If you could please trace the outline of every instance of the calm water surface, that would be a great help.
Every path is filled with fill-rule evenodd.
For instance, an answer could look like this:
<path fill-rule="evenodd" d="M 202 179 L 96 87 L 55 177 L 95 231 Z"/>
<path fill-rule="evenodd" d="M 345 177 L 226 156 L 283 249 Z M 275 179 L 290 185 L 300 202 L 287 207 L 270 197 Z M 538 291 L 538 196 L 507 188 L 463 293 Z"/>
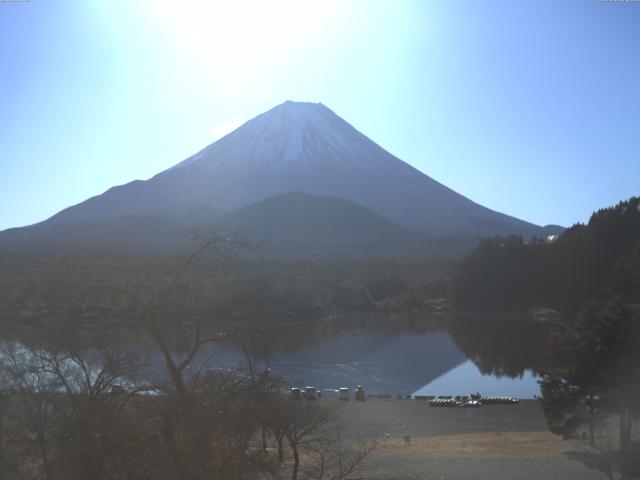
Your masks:
<path fill-rule="evenodd" d="M 465 395 L 478 392 L 484 395 L 506 395 L 529 399 L 540 394 L 539 387 L 531 369 L 540 361 L 537 345 L 544 345 L 544 336 L 512 322 L 492 328 L 476 323 L 470 326 L 447 322 L 446 327 L 418 326 L 412 321 L 404 325 L 397 323 L 386 323 L 374 325 L 368 320 L 348 326 L 341 321 L 292 333 L 292 329 L 285 328 L 275 334 L 276 342 L 282 340 L 279 350 L 254 359 L 254 370 L 258 375 L 269 368 L 273 375 L 281 377 L 288 386 L 314 386 L 329 393 L 341 387 L 353 388 L 361 384 L 369 394 L 412 395 Z M 203 350 L 197 360 L 213 359 L 206 368 L 247 371 L 247 361 L 240 348 L 214 343 Z M 147 373 L 153 378 L 164 377 L 163 360 L 155 350 L 151 350 L 151 369 Z M 139 348 L 139 344 L 135 342 L 133 348 Z"/>
<path fill-rule="evenodd" d="M 507 395 L 522 398 L 532 398 L 540 393 L 537 381 L 530 369 L 520 369 L 513 378 L 503 373 L 483 374 L 478 367 L 457 345 L 451 335 L 445 331 L 421 333 L 412 332 L 346 331 L 332 336 L 310 346 L 304 346 L 305 339 L 300 337 L 300 349 L 272 354 L 267 362 L 260 362 L 255 368 L 258 373 L 263 371 L 268 365 L 272 373 L 282 377 L 289 386 L 302 386 L 311 385 L 323 390 L 332 391 L 340 387 L 352 388 L 361 384 L 369 394 L 465 395 L 478 392 L 484 395 Z M 226 349 L 217 353 L 216 368 L 234 368 L 247 363 L 239 350 Z"/>

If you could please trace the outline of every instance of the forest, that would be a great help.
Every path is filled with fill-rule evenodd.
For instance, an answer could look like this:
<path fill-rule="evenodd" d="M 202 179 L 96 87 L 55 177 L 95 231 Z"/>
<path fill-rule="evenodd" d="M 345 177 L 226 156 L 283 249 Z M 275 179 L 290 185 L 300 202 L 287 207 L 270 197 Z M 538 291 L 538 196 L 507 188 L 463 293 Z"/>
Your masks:
<path fill-rule="evenodd" d="M 184 295 L 198 294 L 196 303 L 204 325 L 235 322 L 240 318 L 255 317 L 288 323 L 292 321 L 308 322 L 333 313 L 371 312 L 401 313 L 412 312 L 446 313 L 449 309 L 447 296 L 455 265 L 454 261 L 429 259 L 410 261 L 383 259 L 375 261 L 313 260 L 258 262 L 233 259 L 225 252 L 223 257 L 204 255 L 193 265 L 188 276 L 176 288 Z M 92 255 L 80 256 L 0 254 L 0 266 L 3 273 L 0 277 L 0 319 L 4 325 L 22 329 L 74 322 L 86 329 L 131 327 L 128 299 L 113 294 L 115 286 L 127 285 L 138 288 L 147 283 L 162 282 L 171 277 L 188 256 L 161 256 Z"/>
<path fill-rule="evenodd" d="M 452 282 L 452 301 L 455 308 L 475 310 L 525 311 L 547 309 L 560 312 L 552 318 L 546 345 L 545 359 L 536 368 L 540 380 L 542 405 L 551 431 L 569 438 L 583 430 L 593 450 L 582 459 L 611 477 L 625 478 L 640 473 L 640 408 L 637 400 L 640 394 L 640 198 L 633 197 L 612 207 L 595 212 L 586 225 L 574 225 L 557 238 L 525 240 L 517 236 L 484 240 L 462 263 Z M 481 328 L 483 318 L 479 316 L 476 328 Z"/>
<path fill-rule="evenodd" d="M 557 237 L 524 239 L 520 236 L 497 237 L 483 240 L 470 255 L 463 260 L 453 280 L 451 294 L 452 301 L 456 308 L 493 311 L 526 311 L 538 308 L 550 308 L 564 312 L 577 312 L 586 301 L 601 293 L 608 281 L 615 263 L 640 241 L 640 198 L 633 197 L 612 207 L 602 209 L 594 213 L 586 225 L 576 224 Z"/>
<path fill-rule="evenodd" d="M 548 340 L 548 366 L 539 370 L 543 407 L 551 431 L 565 436 L 574 435 L 580 428 L 587 427 L 585 434 L 594 450 L 589 461 L 612 478 L 619 471 L 619 478 L 633 477 L 640 474 L 640 404 L 638 400 L 640 393 L 640 243 L 633 250 L 621 256 L 616 263 L 603 292 L 583 306 L 573 321 L 555 322 Z"/>

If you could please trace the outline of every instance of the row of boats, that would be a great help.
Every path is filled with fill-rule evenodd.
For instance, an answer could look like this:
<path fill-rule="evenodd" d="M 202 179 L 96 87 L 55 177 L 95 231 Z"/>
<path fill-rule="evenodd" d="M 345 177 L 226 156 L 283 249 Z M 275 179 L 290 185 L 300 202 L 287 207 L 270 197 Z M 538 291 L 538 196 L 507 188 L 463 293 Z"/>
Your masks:
<path fill-rule="evenodd" d="M 469 397 L 465 396 L 447 397 L 435 397 L 429 399 L 429 407 L 452 407 L 477 408 L 483 405 L 515 405 L 520 402 L 517 398 L 505 396 L 491 396 L 487 397 L 475 396 Z"/>
<path fill-rule="evenodd" d="M 508 396 L 481 396 L 479 393 L 468 396 L 406 396 L 403 398 L 421 400 L 428 400 L 430 407 L 454 407 L 475 408 L 485 405 L 514 405 L 519 403 L 519 399 Z M 304 388 L 294 387 L 290 389 L 291 398 L 295 400 L 316 400 L 322 397 L 322 392 L 315 387 L 308 386 Z M 345 386 L 333 391 L 338 393 L 338 400 L 347 401 L 351 399 L 351 390 Z M 358 401 L 365 401 L 366 397 L 365 392 L 362 386 L 357 386 L 355 390 L 354 399 Z M 378 397 L 391 398 L 391 395 L 373 395 L 370 397 Z M 398 395 L 397 398 L 402 399 L 403 395 Z"/>
<path fill-rule="evenodd" d="M 298 387 L 292 387 L 290 391 L 292 400 L 299 400 L 303 399 L 311 401 L 316 400 L 322 397 L 322 392 L 312 386 L 308 386 L 303 389 Z M 339 400 L 346 401 L 350 400 L 350 388 L 342 387 L 337 390 Z M 355 390 L 354 399 L 358 401 L 365 401 L 366 398 L 364 390 L 362 386 L 357 386 Z"/>

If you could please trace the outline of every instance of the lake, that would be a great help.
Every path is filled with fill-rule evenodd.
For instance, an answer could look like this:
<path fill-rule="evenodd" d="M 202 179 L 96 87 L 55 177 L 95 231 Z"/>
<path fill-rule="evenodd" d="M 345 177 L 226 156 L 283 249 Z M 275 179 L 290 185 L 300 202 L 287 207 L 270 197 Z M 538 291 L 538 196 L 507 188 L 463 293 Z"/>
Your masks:
<path fill-rule="evenodd" d="M 405 395 L 467 395 L 478 392 L 483 395 L 505 395 L 531 399 L 541 393 L 532 369 L 544 359 L 540 346 L 544 344 L 545 331 L 538 326 L 510 321 L 499 323 L 454 321 L 450 319 L 435 323 L 422 319 L 401 321 L 366 317 L 357 320 L 337 318 L 330 322 L 315 320 L 301 327 L 282 326 L 269 333 L 267 354 L 253 355 L 254 371 L 259 374 L 269 367 L 271 374 L 282 378 L 288 386 L 314 386 L 328 394 L 341 387 L 354 388 L 361 384 L 369 394 Z M 207 368 L 247 371 L 247 358 L 236 344 L 212 343 L 203 348 L 197 358 L 198 362 L 208 361 Z M 164 363 L 156 348 L 150 350 L 151 366 L 146 379 L 161 379 L 164 375 Z M 170 335 L 175 342 L 176 357 L 184 357 L 191 335 L 187 330 Z M 111 342 L 137 349 L 148 342 L 125 337 Z M 86 348 L 95 348 L 90 342 Z"/>
<path fill-rule="evenodd" d="M 495 345 L 487 345 L 487 339 L 483 338 L 473 345 L 489 351 L 487 356 L 476 350 L 466 354 L 454 340 L 454 335 L 445 329 L 421 331 L 420 330 L 367 328 L 358 329 L 337 329 L 326 335 L 308 334 L 312 341 L 303 333 L 283 351 L 270 353 L 268 360 L 262 360 L 254 367 L 257 374 L 269 366 L 272 374 L 282 377 L 289 386 L 314 386 L 328 393 L 342 387 L 353 388 L 361 384 L 369 394 L 412 395 L 466 395 L 479 392 L 483 395 L 506 395 L 531 399 L 540 394 L 539 386 L 530 366 L 521 358 L 513 358 L 503 347 L 517 340 L 500 338 Z M 204 352 L 202 358 L 214 353 L 214 368 L 229 369 L 248 364 L 240 349 L 214 346 Z M 469 341 L 463 334 L 458 343 L 465 344 Z M 461 336 L 458 329 L 455 334 Z"/>
<path fill-rule="evenodd" d="M 540 393 L 536 379 L 530 370 L 524 372 L 522 377 L 511 378 L 492 374 L 483 375 L 479 369 L 455 344 L 448 332 L 425 333 L 386 333 L 364 332 L 354 336 L 349 333 L 327 340 L 323 344 L 292 353 L 275 354 L 270 364 L 273 373 L 282 376 L 288 383 L 299 386 L 312 385 L 322 389 L 333 389 L 344 386 L 351 387 L 362 385 L 369 394 L 464 395 L 479 392 L 484 395 L 508 395 L 520 398 L 532 398 Z"/>

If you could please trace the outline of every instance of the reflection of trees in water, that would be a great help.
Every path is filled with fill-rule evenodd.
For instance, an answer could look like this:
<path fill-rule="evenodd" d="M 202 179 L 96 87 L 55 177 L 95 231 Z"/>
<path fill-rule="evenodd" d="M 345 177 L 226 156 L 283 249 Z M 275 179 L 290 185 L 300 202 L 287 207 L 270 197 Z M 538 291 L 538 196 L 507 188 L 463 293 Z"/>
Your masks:
<path fill-rule="evenodd" d="M 275 353 L 288 352 L 297 352 L 324 344 L 340 338 L 366 332 L 373 332 L 391 334 L 405 333 L 424 334 L 443 330 L 445 323 L 442 319 L 435 319 L 422 316 L 410 316 L 394 314 L 380 314 L 368 312 L 360 312 L 292 318 L 259 318 L 251 317 L 233 321 L 224 327 L 225 332 L 230 334 L 226 344 L 235 347 L 249 346 L 258 356 L 263 358 Z"/>
<path fill-rule="evenodd" d="M 202 325 L 203 335 L 212 336 L 223 334 L 229 336 L 221 345 L 233 349 L 245 347 L 257 361 L 263 362 L 276 353 L 301 351 L 355 333 L 375 332 L 391 334 L 410 333 L 419 335 L 448 330 L 458 348 L 475 363 L 483 374 L 513 377 L 521 376 L 526 370 L 545 366 L 545 342 L 550 328 L 545 324 L 510 318 L 496 318 L 461 316 L 452 316 L 448 321 L 443 316 L 406 315 L 360 312 L 318 316 L 260 317 L 249 315 L 239 318 L 231 318 Z M 130 328 L 96 330 L 79 334 L 77 340 L 83 346 L 97 348 L 112 345 L 144 345 L 149 343 L 149 339 L 142 330 L 138 330 Z M 173 351 L 179 355 L 187 352 L 192 334 L 192 327 L 185 325 L 166 325 L 167 338 Z M 57 335 L 40 329 L 23 329 L 13 337 L 23 344 L 55 347 Z"/>
<path fill-rule="evenodd" d="M 482 373 L 514 378 L 523 376 L 525 370 L 541 367 L 545 365 L 545 344 L 550 328 L 544 323 L 508 318 L 495 318 L 464 316 L 453 316 L 449 323 L 449 331 L 457 347 L 476 364 Z"/>
<path fill-rule="evenodd" d="M 384 314 L 368 313 L 355 313 L 341 314 L 319 317 L 312 317 L 302 321 L 290 321 L 284 325 L 278 320 L 272 321 L 267 327 L 258 325 L 261 331 L 266 332 L 272 337 L 271 345 L 273 345 L 276 351 L 285 352 L 299 351 L 311 347 L 348 335 L 366 332 L 374 332 L 391 334 L 406 333 L 423 334 L 443 330 L 445 323 L 422 317 L 418 317 Z"/>
<path fill-rule="evenodd" d="M 259 357 L 279 352 L 297 352 L 348 335 L 366 332 L 376 332 L 392 334 L 403 333 L 424 334 L 446 330 L 446 316 L 405 315 L 385 313 L 357 312 L 322 315 L 262 317 L 251 315 L 229 318 L 202 324 L 202 334 L 211 337 L 218 335 L 229 335 L 224 345 L 231 347 L 239 347 L 241 343 L 248 344 L 257 351 Z M 26 326 L 4 331 L 1 341 L 18 342 L 22 345 L 55 349 L 62 342 L 66 342 L 70 339 L 82 348 L 97 348 L 115 345 L 144 345 L 150 342 L 147 333 L 134 325 L 110 324 L 105 320 L 105 327 L 71 331 L 56 323 L 47 328 L 40 325 L 33 329 Z M 188 352 L 193 332 L 193 326 L 167 323 L 163 328 L 167 331 L 167 339 L 173 351 L 179 354 Z"/>

